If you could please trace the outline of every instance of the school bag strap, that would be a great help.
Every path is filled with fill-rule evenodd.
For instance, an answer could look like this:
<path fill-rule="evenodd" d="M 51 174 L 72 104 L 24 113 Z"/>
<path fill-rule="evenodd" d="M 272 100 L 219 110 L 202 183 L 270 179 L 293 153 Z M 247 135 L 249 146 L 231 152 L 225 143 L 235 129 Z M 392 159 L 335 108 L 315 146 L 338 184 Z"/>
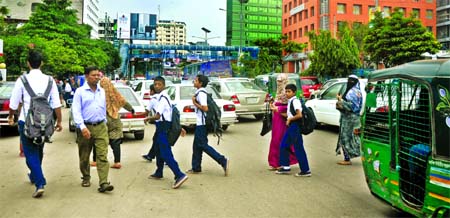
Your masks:
<path fill-rule="evenodd" d="M 159 99 L 160 102 L 161 98 L 165 98 L 167 101 L 169 105 L 170 108 L 171 106 L 170 102 L 166 96 L 162 95 L 161 95 Z M 162 113 L 161 115 L 163 119 L 164 122 L 165 120 L 164 116 Z"/>
<path fill-rule="evenodd" d="M 20 77 L 22 82 L 24 86 L 24 87 L 30 96 L 30 97 L 34 97 L 36 96 L 35 92 L 34 92 L 25 76 L 26 75 L 23 75 Z M 48 98 L 49 95 L 52 87 L 52 81 L 51 77 L 49 77 L 48 84 L 46 89 L 44 93 L 44 97 Z"/>
<path fill-rule="evenodd" d="M 203 117 L 203 124 L 206 125 L 206 116 L 204 111 L 200 109 L 202 113 Z M 194 96 L 197 97 L 200 92 L 202 92 L 206 94 L 207 95 L 209 94 L 204 90 L 199 90 L 199 92 Z"/>

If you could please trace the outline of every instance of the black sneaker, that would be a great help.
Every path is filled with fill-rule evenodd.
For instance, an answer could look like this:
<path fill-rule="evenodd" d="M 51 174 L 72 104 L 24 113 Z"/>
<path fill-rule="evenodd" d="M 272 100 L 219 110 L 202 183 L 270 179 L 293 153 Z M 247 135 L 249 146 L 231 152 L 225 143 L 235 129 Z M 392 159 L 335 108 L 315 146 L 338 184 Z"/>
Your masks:
<path fill-rule="evenodd" d="M 311 175 L 312 175 L 310 171 L 306 172 L 300 172 L 295 174 L 296 177 L 311 177 Z"/>
<path fill-rule="evenodd" d="M 42 196 L 44 193 L 44 186 L 40 186 L 36 188 L 36 190 L 32 195 L 33 198 L 38 198 L 42 197 Z"/>
<path fill-rule="evenodd" d="M 151 158 L 147 155 L 142 155 L 142 158 L 150 162 L 152 162 L 152 158 Z"/>
<path fill-rule="evenodd" d="M 152 174 L 147 178 L 152 179 L 159 180 L 163 178 L 163 176 L 159 176 L 154 174 Z"/>
<path fill-rule="evenodd" d="M 188 178 L 188 176 L 186 175 L 184 175 L 175 180 L 175 182 L 172 188 L 175 189 L 179 188 Z"/>
<path fill-rule="evenodd" d="M 198 174 L 202 172 L 201 170 L 196 171 L 198 170 L 196 170 L 190 169 L 186 171 L 186 173 L 191 174 Z"/>
<path fill-rule="evenodd" d="M 286 174 L 290 174 L 291 169 L 289 168 L 290 169 L 286 169 L 282 167 L 280 168 L 277 170 L 276 169 L 276 174 L 281 174 L 279 175 Z"/>
<path fill-rule="evenodd" d="M 113 190 L 114 188 L 115 187 L 109 184 L 111 183 L 103 183 L 103 185 L 102 183 L 98 189 L 99 192 L 103 193 L 107 191 L 109 192 Z"/>

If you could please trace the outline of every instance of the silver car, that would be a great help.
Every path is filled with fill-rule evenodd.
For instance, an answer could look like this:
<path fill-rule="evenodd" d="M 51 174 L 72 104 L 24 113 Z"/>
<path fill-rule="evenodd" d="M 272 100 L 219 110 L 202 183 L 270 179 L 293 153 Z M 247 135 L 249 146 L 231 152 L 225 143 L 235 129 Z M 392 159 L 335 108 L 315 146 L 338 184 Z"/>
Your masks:
<path fill-rule="evenodd" d="M 238 116 L 247 115 L 253 115 L 257 119 L 262 119 L 265 110 L 265 106 L 269 98 L 268 94 L 262 90 L 247 78 L 226 78 L 208 83 L 217 90 L 223 99 L 232 101 L 236 107 L 236 113 Z"/>

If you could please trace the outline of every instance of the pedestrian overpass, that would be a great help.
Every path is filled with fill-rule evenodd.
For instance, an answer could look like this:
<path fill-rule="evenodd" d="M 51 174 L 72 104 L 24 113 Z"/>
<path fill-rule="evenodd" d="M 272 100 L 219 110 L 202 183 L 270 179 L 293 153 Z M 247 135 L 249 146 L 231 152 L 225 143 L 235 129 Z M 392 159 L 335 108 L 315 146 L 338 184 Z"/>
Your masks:
<path fill-rule="evenodd" d="M 174 59 L 178 58 L 184 60 L 186 60 L 195 55 L 199 60 L 237 60 L 238 56 L 232 56 L 231 53 L 239 52 L 239 46 L 221 46 L 199 45 L 161 45 L 139 44 L 122 44 L 120 47 L 120 55 L 122 60 L 120 69 L 123 75 L 128 77 L 130 70 L 130 61 L 138 59 L 145 59 L 161 61 L 168 59 Z M 248 53 L 252 59 L 258 59 L 259 47 L 242 47 L 242 52 Z M 205 53 L 199 54 L 192 54 L 197 51 L 206 51 Z M 189 51 L 187 52 L 179 53 L 178 51 Z M 173 51 L 175 52 L 168 52 Z"/>

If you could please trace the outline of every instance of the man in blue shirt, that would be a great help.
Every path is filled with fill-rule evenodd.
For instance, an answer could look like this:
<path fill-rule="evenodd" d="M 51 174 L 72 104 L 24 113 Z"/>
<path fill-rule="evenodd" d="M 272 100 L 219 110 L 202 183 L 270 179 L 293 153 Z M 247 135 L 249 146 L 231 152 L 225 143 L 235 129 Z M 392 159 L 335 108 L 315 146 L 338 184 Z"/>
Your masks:
<path fill-rule="evenodd" d="M 89 157 L 93 145 L 96 149 L 97 170 L 99 179 L 99 186 L 98 191 L 101 192 L 112 191 L 114 188 L 108 181 L 109 164 L 107 158 L 109 140 L 106 122 L 106 105 L 105 92 L 98 83 L 100 79 L 100 74 L 97 67 L 87 67 L 85 70 L 86 83 L 81 87 L 76 90 L 73 100 L 72 109 L 73 117 L 77 127 L 77 140 L 79 152 L 79 165 L 82 176 L 82 187 L 90 187 L 90 172 Z"/>

